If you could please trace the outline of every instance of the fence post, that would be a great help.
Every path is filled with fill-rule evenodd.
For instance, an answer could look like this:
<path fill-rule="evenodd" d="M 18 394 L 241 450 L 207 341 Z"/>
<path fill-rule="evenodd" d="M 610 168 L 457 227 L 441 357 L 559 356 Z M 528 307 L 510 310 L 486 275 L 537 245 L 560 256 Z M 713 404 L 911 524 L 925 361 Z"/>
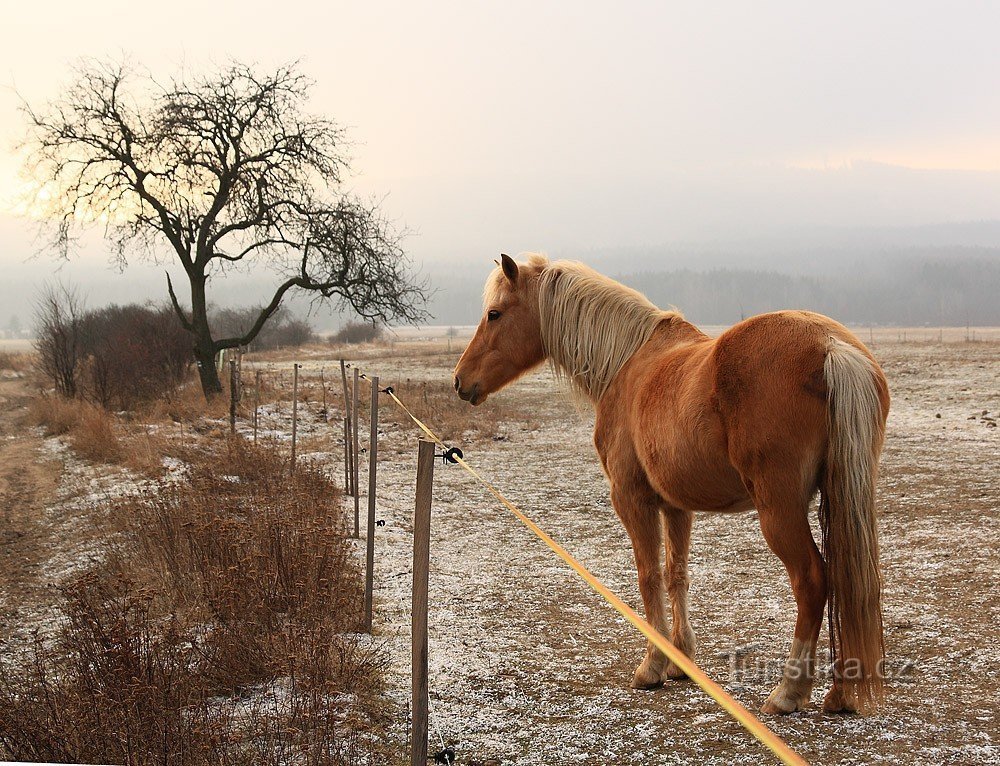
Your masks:
<path fill-rule="evenodd" d="M 345 491 L 350 495 L 354 495 L 353 478 L 353 472 L 351 468 L 354 464 L 353 458 L 352 441 L 349 435 L 352 433 L 351 426 L 351 398 L 349 393 L 346 370 L 345 360 L 341 359 L 340 364 L 342 379 L 347 427 L 347 435 L 345 439 L 345 446 L 349 468 L 347 472 L 347 481 L 345 485 Z"/>
<path fill-rule="evenodd" d="M 256 369 L 255 374 L 254 407 L 253 422 L 253 441 L 255 445 L 257 442 L 257 437 L 259 417 L 259 400 L 261 377 L 261 371 Z"/>
<path fill-rule="evenodd" d="M 297 418 L 297 400 L 298 378 L 298 372 L 300 365 L 297 363 L 293 363 L 293 396 L 292 419 L 291 452 L 291 470 L 294 474 L 296 463 Z"/>
<path fill-rule="evenodd" d="M 230 431 L 231 435 L 235 435 L 236 429 L 236 419 L 237 401 L 239 393 L 237 379 L 237 364 L 235 358 L 231 358 L 229 362 L 230 370 L 230 405 L 229 409 Z"/>
<path fill-rule="evenodd" d="M 428 591 L 430 528 L 435 446 L 434 442 L 421 439 L 419 443 L 414 522 L 412 606 L 411 616 L 412 660 L 412 711 L 411 766 L 426 766 L 428 746 L 428 711 L 429 707 L 428 660 Z"/>
<path fill-rule="evenodd" d="M 378 400 L 379 388 L 379 376 L 373 376 L 371 380 L 371 405 L 370 422 L 367 523 L 365 601 L 365 631 L 371 634 L 373 618 L 373 578 L 377 469 Z"/>
<path fill-rule="evenodd" d="M 355 513 L 354 526 L 354 537 L 359 539 L 360 513 L 359 470 L 359 452 L 360 448 L 359 441 L 359 400 L 360 396 L 359 385 L 359 370 L 356 365 L 353 369 L 352 425 L 353 429 L 353 455 L 352 482 L 354 489 L 354 509 Z"/>
<path fill-rule="evenodd" d="M 350 441 L 349 418 L 345 416 L 343 419 L 344 457 L 345 485 L 344 483 L 345 492 L 350 494 Z"/>

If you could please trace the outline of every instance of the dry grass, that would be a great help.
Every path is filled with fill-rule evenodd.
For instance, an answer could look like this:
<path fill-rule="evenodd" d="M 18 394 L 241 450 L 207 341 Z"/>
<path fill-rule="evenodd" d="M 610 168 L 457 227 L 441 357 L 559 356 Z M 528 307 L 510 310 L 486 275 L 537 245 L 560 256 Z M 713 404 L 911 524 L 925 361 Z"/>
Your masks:
<path fill-rule="evenodd" d="M 117 434 L 113 415 L 97 405 L 81 404 L 77 423 L 70 429 L 69 438 L 71 445 L 79 455 L 94 462 L 113 463 L 120 463 L 124 455 L 123 446 Z"/>
<path fill-rule="evenodd" d="M 148 403 L 137 412 L 138 419 L 144 422 L 193 422 L 203 418 L 221 419 L 227 417 L 229 404 L 228 381 L 224 381 L 225 391 L 220 395 L 210 400 L 206 400 L 198 380 L 192 380 L 159 398 Z"/>
<path fill-rule="evenodd" d="M 34 366 L 33 354 L 26 352 L 20 352 L 0 351 L 0 371 L 7 371 L 20 374 L 24 374 L 32 370 Z"/>
<path fill-rule="evenodd" d="M 0 688 L 0 759 L 130 764 L 162 763 L 168 766 L 389 763 L 395 758 L 373 744 L 385 712 L 378 700 L 380 651 L 345 634 L 358 629 L 361 595 L 359 575 L 350 562 L 335 487 L 319 474 L 302 468 L 291 478 L 278 455 L 233 441 L 216 453 L 191 456 L 189 480 L 163 492 L 124 500 L 111 512 L 119 527 L 100 565 L 64 589 L 66 620 L 50 646 L 36 645 L 32 660 Z"/>
<path fill-rule="evenodd" d="M 98 406 L 76 399 L 68 399 L 55 395 L 42 394 L 29 403 L 29 414 L 33 422 L 44 427 L 48 435 L 67 436 L 71 445 L 82 457 L 96 462 L 115 463 L 120 462 L 126 454 L 118 435 L 114 416 Z"/>
<path fill-rule="evenodd" d="M 78 424 L 80 420 L 83 403 L 74 399 L 67 399 L 57 395 L 43 394 L 29 402 L 29 418 L 34 424 L 42 426 L 48 435 L 63 435 L 68 433 Z"/>
<path fill-rule="evenodd" d="M 537 418 L 531 413 L 539 411 L 523 398 L 493 397 L 475 408 L 458 398 L 452 386 L 447 382 L 436 383 L 422 382 L 406 382 L 395 387 L 395 393 L 417 418 L 423 421 L 446 442 L 459 441 L 466 439 L 504 439 L 511 428 L 531 430 L 538 428 Z M 384 397 L 380 401 L 380 420 L 406 425 L 413 423 L 390 398 Z"/>

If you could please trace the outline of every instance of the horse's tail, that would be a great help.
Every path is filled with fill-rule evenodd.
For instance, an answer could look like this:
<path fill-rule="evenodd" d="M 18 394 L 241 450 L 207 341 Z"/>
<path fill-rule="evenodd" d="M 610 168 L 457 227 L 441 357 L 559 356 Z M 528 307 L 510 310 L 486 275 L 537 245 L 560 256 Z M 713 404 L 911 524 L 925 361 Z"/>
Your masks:
<path fill-rule="evenodd" d="M 883 696 L 882 664 L 884 651 L 879 554 L 875 509 L 875 496 L 879 457 L 884 437 L 885 414 L 880 400 L 887 395 L 887 386 L 881 371 L 864 352 L 838 339 L 831 339 L 824 365 L 824 375 L 828 391 L 828 449 L 821 486 L 820 518 L 827 575 L 829 627 L 836 670 L 840 675 L 850 699 L 856 691 L 859 706 L 863 711 L 877 707 Z"/>

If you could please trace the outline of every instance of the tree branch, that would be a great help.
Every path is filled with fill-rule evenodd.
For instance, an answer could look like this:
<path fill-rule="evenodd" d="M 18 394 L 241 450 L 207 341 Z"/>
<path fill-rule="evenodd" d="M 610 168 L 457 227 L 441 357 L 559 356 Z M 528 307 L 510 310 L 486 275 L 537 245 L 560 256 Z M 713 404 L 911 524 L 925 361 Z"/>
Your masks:
<path fill-rule="evenodd" d="M 185 330 L 193 333 L 195 329 L 191 321 L 188 319 L 179 303 L 172 284 L 169 272 L 165 272 L 167 280 L 169 296 L 175 312 Z"/>

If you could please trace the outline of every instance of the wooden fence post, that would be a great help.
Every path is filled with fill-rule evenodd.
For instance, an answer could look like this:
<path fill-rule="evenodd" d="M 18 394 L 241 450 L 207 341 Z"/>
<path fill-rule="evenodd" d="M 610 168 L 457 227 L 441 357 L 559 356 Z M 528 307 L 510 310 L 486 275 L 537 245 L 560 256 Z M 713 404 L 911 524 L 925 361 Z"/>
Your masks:
<path fill-rule="evenodd" d="M 428 663 L 428 588 L 431 510 L 435 445 L 433 441 L 419 440 L 414 521 L 412 607 L 411 618 L 412 656 L 412 708 L 411 766 L 426 766 L 428 746 L 428 718 L 429 702 Z"/>
<path fill-rule="evenodd" d="M 293 396 L 292 419 L 291 452 L 291 470 L 294 474 L 296 463 L 297 420 L 297 400 L 298 378 L 298 372 L 300 365 L 297 363 L 293 363 Z"/>
<path fill-rule="evenodd" d="M 237 379 L 237 363 L 235 358 L 231 358 L 229 362 L 230 370 L 230 406 L 229 410 L 230 430 L 231 435 L 235 435 L 236 429 L 236 418 L 237 402 L 239 395 Z"/>
<path fill-rule="evenodd" d="M 360 462 L 359 453 L 360 449 L 359 440 L 359 401 L 360 397 L 359 382 L 359 370 L 356 365 L 353 369 L 352 425 L 353 429 L 353 455 L 352 482 L 354 490 L 354 509 L 355 513 L 354 526 L 354 537 L 359 539 L 360 517 L 359 467 Z"/>
<path fill-rule="evenodd" d="M 261 375 L 261 371 L 256 369 L 255 374 L 254 408 L 253 421 L 253 441 L 255 445 L 257 442 L 257 437 L 259 417 L 259 406 Z"/>
<path fill-rule="evenodd" d="M 345 416 L 343 419 L 344 457 L 344 462 L 345 480 L 344 489 L 346 493 L 350 494 L 350 439 L 349 418 Z"/>
<path fill-rule="evenodd" d="M 379 388 L 379 376 L 373 376 L 371 380 L 371 405 L 370 422 L 367 523 L 366 556 L 365 606 L 365 631 L 371 634 L 373 618 L 373 578 L 377 469 L 378 400 Z"/>

